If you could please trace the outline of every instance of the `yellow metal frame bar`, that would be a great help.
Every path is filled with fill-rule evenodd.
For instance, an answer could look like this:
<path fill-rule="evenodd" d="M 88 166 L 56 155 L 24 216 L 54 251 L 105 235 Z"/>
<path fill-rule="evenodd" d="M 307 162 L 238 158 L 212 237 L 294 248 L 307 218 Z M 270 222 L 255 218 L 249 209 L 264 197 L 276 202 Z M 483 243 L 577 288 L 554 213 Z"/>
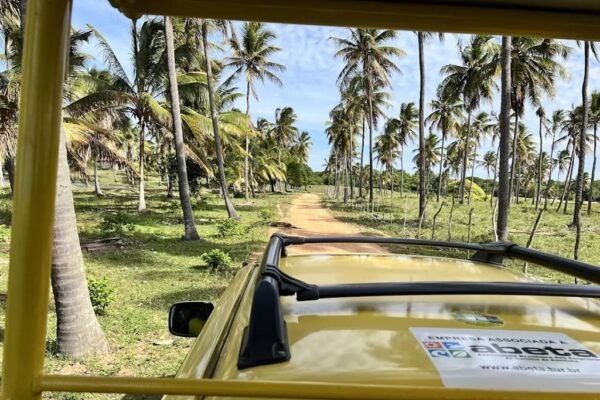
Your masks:
<path fill-rule="evenodd" d="M 321 25 L 371 27 L 409 30 L 496 34 L 515 36 L 532 36 L 594 40 L 600 40 L 600 3 L 596 0 L 369 0 L 298 0 L 294 1 L 268 0 L 168 0 L 109 0 L 127 16 L 135 17 L 144 14 L 192 16 L 206 18 L 244 20 Z"/>
<path fill-rule="evenodd" d="M 143 394 L 159 394 L 201 396 L 226 396 L 252 398 L 307 399 L 342 400 L 429 400 L 433 399 L 440 400 L 563 400 L 567 398 L 576 398 L 580 400 L 598 400 L 598 393 L 556 393 L 507 391 L 472 390 L 410 386 L 396 386 L 353 384 L 343 385 L 311 382 L 263 381 L 240 381 L 205 379 L 149 378 L 107 377 L 95 377 L 52 375 L 40 376 L 33 388 L 39 392 L 44 391 Z"/>
<path fill-rule="evenodd" d="M 40 399 L 39 395 L 32 392 L 33 379 L 43 372 L 45 348 L 51 262 L 58 150 L 61 119 L 61 107 L 69 38 L 71 0 L 29 0 L 27 6 L 26 29 L 24 48 L 15 188 L 13 202 L 13 211 L 3 363 L 2 398 L 6 400 L 25 400 Z"/>
<path fill-rule="evenodd" d="M 347 400 L 352 399 L 420 399 L 557 400 L 566 398 L 599 399 L 597 393 L 559 393 L 471 390 L 402 386 L 358 385 L 336 385 L 312 382 L 279 382 L 110 377 L 43 375 L 52 245 L 58 147 L 61 121 L 61 104 L 69 40 L 71 0 L 28 0 L 27 11 L 16 176 L 14 199 L 2 382 L 2 400 L 39 400 L 43 391 L 190 395 Z M 510 0 L 506 1 L 478 0 L 406 0 L 402 1 L 328 0 L 283 1 L 279 0 L 169 0 L 110 0 L 128 16 L 137 16 L 143 13 L 328 25 L 350 25 L 433 31 L 470 32 L 574 38 L 600 40 L 600 2 L 593 0 Z"/>

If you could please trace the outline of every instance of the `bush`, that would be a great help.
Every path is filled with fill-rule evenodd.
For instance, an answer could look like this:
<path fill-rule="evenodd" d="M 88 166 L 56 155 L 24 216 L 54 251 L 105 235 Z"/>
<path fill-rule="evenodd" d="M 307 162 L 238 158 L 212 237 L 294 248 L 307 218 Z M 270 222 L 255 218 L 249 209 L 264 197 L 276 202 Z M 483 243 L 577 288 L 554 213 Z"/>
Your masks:
<path fill-rule="evenodd" d="M 227 268 L 232 264 L 232 260 L 229 254 L 219 249 L 214 249 L 210 251 L 201 255 L 201 258 L 205 266 L 215 270 L 222 268 Z"/>
<path fill-rule="evenodd" d="M 478 200 L 485 200 L 486 194 L 484 190 L 480 186 L 473 182 L 473 185 L 471 195 L 471 199 Z M 448 184 L 448 193 L 457 196 L 459 195 L 460 185 L 460 181 L 453 181 Z M 471 186 L 471 182 L 469 179 L 465 179 L 465 198 L 467 198 Z"/>
<path fill-rule="evenodd" d="M 105 277 L 100 280 L 92 278 L 88 278 L 88 286 L 89 294 L 93 309 L 96 315 L 104 315 L 107 309 L 114 299 L 113 295 L 114 291 L 114 288 L 110 286 L 108 281 Z"/>
<path fill-rule="evenodd" d="M 261 209 L 258 213 L 259 218 L 264 222 L 269 222 L 275 219 L 275 212 L 271 209 Z"/>
<path fill-rule="evenodd" d="M 99 225 L 100 231 L 104 234 L 122 234 L 126 229 L 130 232 L 135 231 L 135 225 L 131 218 L 128 214 L 121 212 L 113 214 L 108 214 L 103 217 L 103 221 Z"/>
<path fill-rule="evenodd" d="M 216 226 L 219 236 L 223 237 L 228 236 L 237 235 L 241 233 L 241 224 L 236 220 L 229 218 L 227 219 L 222 219 L 216 222 Z"/>

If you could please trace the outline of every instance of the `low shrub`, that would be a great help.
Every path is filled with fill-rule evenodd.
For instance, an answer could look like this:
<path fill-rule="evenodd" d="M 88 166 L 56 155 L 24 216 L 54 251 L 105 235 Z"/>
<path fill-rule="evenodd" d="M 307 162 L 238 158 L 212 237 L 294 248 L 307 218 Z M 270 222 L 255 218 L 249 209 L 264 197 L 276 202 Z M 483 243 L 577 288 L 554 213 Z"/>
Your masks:
<path fill-rule="evenodd" d="M 229 218 L 227 219 L 222 219 L 217 221 L 216 224 L 218 235 L 222 237 L 238 235 L 238 234 L 242 233 L 241 225 L 239 221 Z"/>
<path fill-rule="evenodd" d="M 269 222 L 274 220 L 276 215 L 274 211 L 271 209 L 262 209 L 258 212 L 258 216 L 264 223 Z"/>
<path fill-rule="evenodd" d="M 132 233 L 135 229 L 135 225 L 131 217 L 127 214 L 122 212 L 117 212 L 119 213 L 108 214 L 104 216 L 102 222 L 100 222 L 99 227 L 100 231 L 105 235 L 110 234 L 122 234 L 126 230 Z"/>
<path fill-rule="evenodd" d="M 202 254 L 201 258 L 205 266 L 211 269 L 215 270 L 223 268 L 227 268 L 231 266 L 232 260 L 229 254 L 219 249 L 214 249 Z"/>
<path fill-rule="evenodd" d="M 465 183 L 464 194 L 467 199 L 470 188 L 472 183 L 472 186 L 471 199 L 478 200 L 486 200 L 486 193 L 480 186 L 475 183 L 473 184 L 470 179 L 465 179 Z M 448 185 L 448 194 L 453 194 L 456 198 L 459 194 L 460 182 L 456 181 L 451 181 Z"/>
<path fill-rule="evenodd" d="M 89 294 L 93 309 L 96 315 L 104 315 L 110 305 L 114 299 L 114 289 L 109 283 L 105 276 L 104 278 L 100 279 L 88 278 L 88 286 Z"/>

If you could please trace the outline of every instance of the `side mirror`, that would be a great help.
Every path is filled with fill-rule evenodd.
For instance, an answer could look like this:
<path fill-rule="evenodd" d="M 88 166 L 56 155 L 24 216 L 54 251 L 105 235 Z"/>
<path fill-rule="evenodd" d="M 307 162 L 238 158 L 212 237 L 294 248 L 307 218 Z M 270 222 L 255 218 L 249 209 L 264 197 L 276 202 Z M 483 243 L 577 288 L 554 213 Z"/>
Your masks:
<path fill-rule="evenodd" d="M 172 305 L 169 312 L 169 318 L 168 323 L 170 333 L 176 336 L 187 337 L 195 337 L 199 335 L 214 308 L 212 303 L 196 301 L 192 301 L 188 302 L 182 302 Z"/>

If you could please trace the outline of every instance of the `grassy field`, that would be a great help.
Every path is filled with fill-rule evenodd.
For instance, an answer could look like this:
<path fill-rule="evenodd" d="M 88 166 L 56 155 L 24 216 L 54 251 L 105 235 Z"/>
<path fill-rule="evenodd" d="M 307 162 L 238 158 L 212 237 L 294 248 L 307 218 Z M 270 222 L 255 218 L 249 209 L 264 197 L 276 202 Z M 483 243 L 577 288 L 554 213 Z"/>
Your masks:
<path fill-rule="evenodd" d="M 364 227 L 365 233 L 416 238 L 419 233 L 418 199 L 415 193 L 407 193 L 403 199 L 399 193 L 395 193 L 393 203 L 389 191 L 380 193 L 376 191 L 375 213 L 366 212 L 364 200 L 349 201 L 346 205 L 341 199 L 323 196 L 323 204 L 329 208 L 338 219 Z M 435 239 L 441 240 L 468 241 L 469 212 L 472 208 L 471 242 L 488 242 L 496 240 L 492 229 L 492 212 L 489 201 L 479 200 L 472 200 L 469 206 L 466 201 L 462 206 L 456 200 L 452 216 L 451 236 L 449 236 L 449 221 L 452 198 L 447 198 L 443 200 L 444 205 L 437 217 Z M 575 231 L 568 226 L 571 222 L 573 204 L 571 200 L 566 214 L 555 212 L 557 203 L 544 213 L 531 247 L 554 254 L 572 258 L 575 235 Z M 588 216 L 584 206 L 582 237 L 580 252 L 580 260 L 600 265 L 600 204 L 593 204 L 592 216 Z M 509 240 L 525 247 L 538 212 L 531 203 L 531 199 L 521 200 L 518 204 L 513 204 L 510 210 L 509 229 Z M 426 216 L 421 225 L 420 238 L 432 239 L 433 217 L 440 207 L 443 199 L 438 204 L 434 196 L 427 201 Z M 530 265 L 529 272 L 540 278 L 556 281 L 569 281 L 573 279 L 564 275 Z M 511 267 L 521 269 L 523 263 L 513 263 Z M 326 192 L 323 188 L 314 188 L 322 193 Z"/>
<path fill-rule="evenodd" d="M 147 192 L 147 213 L 137 213 L 137 189 L 123 182 L 115 184 L 111 173 L 102 176 L 104 197 L 95 197 L 93 187 L 75 189 L 75 200 L 81 241 L 106 236 L 100 228 L 104 215 L 121 212 L 127 215 L 127 220 L 133 223 L 133 230 L 125 229 L 121 235 L 125 240 L 125 248 L 118 250 L 84 253 L 87 276 L 99 279 L 106 277 L 114 290 L 114 301 L 110 306 L 107 314 L 98 318 L 113 349 L 109 355 L 77 362 L 58 357 L 53 350 L 55 339 L 55 316 L 51 308 L 49 318 L 46 369 L 51 372 L 66 373 L 112 375 L 163 376 L 174 376 L 193 340 L 171 337 L 167 327 L 167 313 L 171 303 L 192 299 L 214 301 L 219 297 L 239 267 L 265 246 L 269 224 L 259 217 L 259 210 L 272 209 L 276 217 L 284 213 L 293 195 L 261 195 L 247 204 L 244 199 L 234 199 L 242 220 L 239 234 L 220 238 L 216 228 L 218 221 L 228 217 L 221 200 L 214 194 L 202 192 L 202 201 L 195 199 L 193 205 L 197 226 L 202 239 L 198 242 L 186 242 L 182 240 L 181 212 L 178 200 L 166 200 L 166 189 L 155 179 L 151 180 Z M 0 199 L 0 292 L 5 300 L 10 233 L 11 201 L 7 188 L 3 188 Z M 233 262 L 232 268 L 218 271 L 208 270 L 200 259 L 201 254 L 214 248 L 222 249 L 231 255 Z M 120 398 L 123 396 L 77 395 L 57 394 L 48 398 L 70 399 Z M 0 311 L 0 326 L 4 326 L 4 307 Z M 169 344 L 156 345 L 161 339 L 174 340 Z"/>

